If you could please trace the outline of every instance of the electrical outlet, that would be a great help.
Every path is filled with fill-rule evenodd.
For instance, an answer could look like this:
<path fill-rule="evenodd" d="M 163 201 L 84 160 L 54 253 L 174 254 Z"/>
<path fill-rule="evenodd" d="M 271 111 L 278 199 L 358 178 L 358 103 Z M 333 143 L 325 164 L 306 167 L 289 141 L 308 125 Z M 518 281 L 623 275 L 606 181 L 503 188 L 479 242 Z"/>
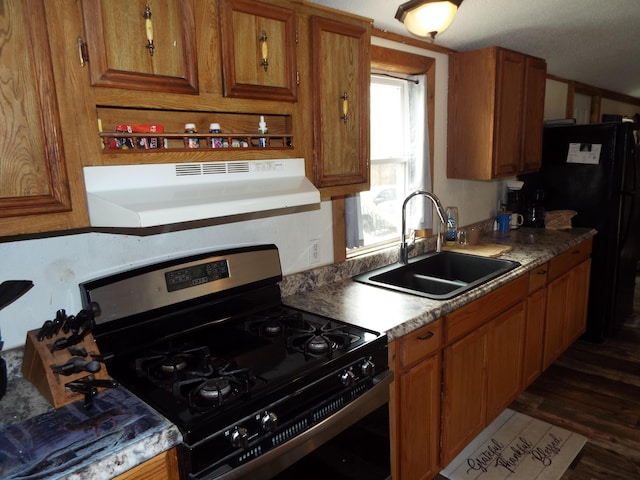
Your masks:
<path fill-rule="evenodd" d="M 313 239 L 309 241 L 309 264 L 312 265 L 320 263 L 320 243 L 319 239 Z"/>

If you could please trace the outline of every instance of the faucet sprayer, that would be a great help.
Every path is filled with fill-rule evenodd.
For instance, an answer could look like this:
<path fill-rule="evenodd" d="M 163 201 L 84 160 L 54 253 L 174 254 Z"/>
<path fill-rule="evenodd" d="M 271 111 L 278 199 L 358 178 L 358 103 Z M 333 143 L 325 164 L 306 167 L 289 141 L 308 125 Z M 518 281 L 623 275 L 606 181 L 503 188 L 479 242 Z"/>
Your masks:
<path fill-rule="evenodd" d="M 399 262 L 403 264 L 408 263 L 408 255 L 410 247 L 407 243 L 406 234 L 406 206 L 410 199 L 418 195 L 424 196 L 430 199 L 434 205 L 441 222 L 440 221 L 438 232 L 436 251 L 441 252 L 441 238 L 442 226 L 447 222 L 446 217 L 446 213 L 438 197 L 433 193 L 423 190 L 416 190 L 407 196 L 404 201 L 402 207 L 402 226 L 400 250 L 400 257 Z"/>

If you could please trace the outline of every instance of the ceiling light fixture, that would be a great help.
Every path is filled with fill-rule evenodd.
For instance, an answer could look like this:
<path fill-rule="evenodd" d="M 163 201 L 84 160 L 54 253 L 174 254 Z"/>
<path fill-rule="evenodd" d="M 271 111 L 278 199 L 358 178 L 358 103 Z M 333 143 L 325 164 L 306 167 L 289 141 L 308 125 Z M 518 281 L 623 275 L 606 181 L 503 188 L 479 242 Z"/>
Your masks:
<path fill-rule="evenodd" d="M 439 33 L 443 32 L 452 22 L 459 6 L 463 0 L 411 0 L 399 6 L 396 12 L 395 18 L 404 23 L 408 31 L 418 36 L 434 38 Z"/>

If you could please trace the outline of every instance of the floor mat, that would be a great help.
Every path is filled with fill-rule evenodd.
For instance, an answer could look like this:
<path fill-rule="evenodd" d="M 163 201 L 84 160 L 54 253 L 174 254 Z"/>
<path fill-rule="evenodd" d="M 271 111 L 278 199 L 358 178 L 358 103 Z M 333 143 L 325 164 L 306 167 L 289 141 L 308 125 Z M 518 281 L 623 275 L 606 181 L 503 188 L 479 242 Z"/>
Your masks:
<path fill-rule="evenodd" d="M 578 454 L 586 442 L 586 437 L 517 412 L 507 409 L 470 443 L 440 474 L 451 480 L 558 480 Z"/>

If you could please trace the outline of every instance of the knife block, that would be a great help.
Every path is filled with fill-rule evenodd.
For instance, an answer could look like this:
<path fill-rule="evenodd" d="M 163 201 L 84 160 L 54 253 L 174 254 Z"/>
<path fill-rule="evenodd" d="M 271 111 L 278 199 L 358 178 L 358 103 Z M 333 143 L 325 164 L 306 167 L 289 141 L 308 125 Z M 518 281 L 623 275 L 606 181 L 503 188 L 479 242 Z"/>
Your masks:
<path fill-rule="evenodd" d="M 67 348 L 51 352 L 50 347 L 57 339 L 68 336 L 64 334 L 54 335 L 51 339 L 37 340 L 38 330 L 32 330 L 27 333 L 22 370 L 23 377 L 32 383 L 45 398 L 56 408 L 84 399 L 83 393 L 74 392 L 65 388 L 66 383 L 87 377 L 99 380 L 108 380 L 109 378 L 105 365 L 101 363 L 99 372 L 91 373 L 84 371 L 66 376 L 53 372 L 51 365 L 63 365 L 73 357 Z M 96 355 L 100 354 L 98 347 L 92 335 L 88 333 L 76 346 L 85 348 L 89 356 L 92 354 Z"/>

